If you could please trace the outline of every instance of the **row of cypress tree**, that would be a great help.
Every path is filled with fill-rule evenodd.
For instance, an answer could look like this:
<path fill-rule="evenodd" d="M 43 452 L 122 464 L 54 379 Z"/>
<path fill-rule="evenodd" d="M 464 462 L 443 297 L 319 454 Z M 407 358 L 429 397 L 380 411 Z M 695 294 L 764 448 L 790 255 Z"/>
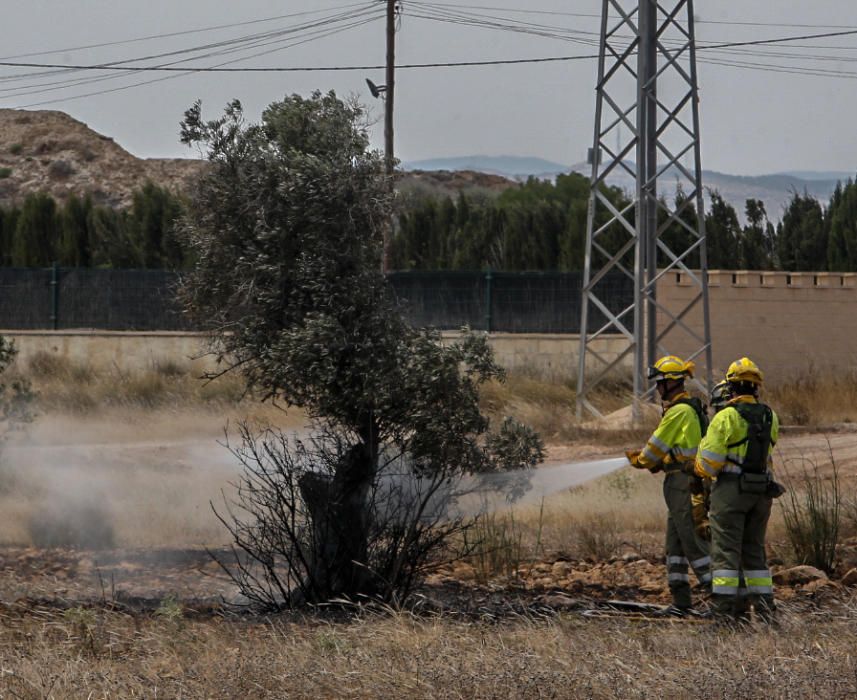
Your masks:
<path fill-rule="evenodd" d="M 394 268 L 407 270 L 478 269 L 488 267 L 499 270 L 581 270 L 583 263 L 589 188 L 587 177 L 574 173 L 559 176 L 554 183 L 532 179 L 497 196 L 459 194 L 457 198 L 415 195 L 405 199 L 392 246 Z M 709 192 L 705 218 L 709 269 L 857 271 L 857 183 L 851 180 L 839 185 L 826 205 L 807 193 L 794 192 L 777 225 L 770 220 L 764 202 L 749 198 L 745 204 L 743 225 L 736 209 L 716 191 Z M 662 234 L 674 248 L 690 243 L 689 233 L 677 224 Z M 623 192 L 612 187 L 604 192 L 617 209 L 623 209 L 629 203 Z M 679 209 L 686 195 L 678 191 L 671 206 Z M 690 265 L 698 264 L 698 258 L 689 256 Z M 686 209 L 683 218 L 693 215 Z"/>
<path fill-rule="evenodd" d="M 133 193 L 131 205 L 123 210 L 96 205 L 91 196 L 79 197 L 72 195 L 62 204 L 45 193 L 34 193 L 27 196 L 20 206 L 0 207 L 0 265 L 20 267 L 44 267 L 56 262 L 63 266 L 77 267 L 148 268 L 178 269 L 188 264 L 186 253 L 176 236 L 175 222 L 183 207 L 182 200 L 165 189 L 148 182 L 144 187 Z"/>
<path fill-rule="evenodd" d="M 583 267 L 589 191 L 589 179 L 576 173 L 560 176 L 553 182 L 533 178 L 498 195 L 483 192 L 459 193 L 455 198 L 411 191 L 403 194 L 392 244 L 393 268 L 399 270 L 443 270 L 576 271 Z M 92 198 L 71 196 L 62 204 L 43 193 L 30 194 L 20 206 L 0 207 L 0 266 L 43 267 L 55 261 L 63 266 L 88 267 L 182 269 L 191 262 L 176 233 L 176 221 L 186 205 L 181 198 L 150 182 L 133 194 L 131 205 L 122 211 L 94 204 Z M 772 224 L 762 200 L 746 200 L 743 225 L 734 207 L 712 190 L 705 213 L 709 269 L 778 269 L 788 271 L 857 271 L 857 183 L 852 180 L 840 184 L 825 205 L 807 193 L 794 192 L 777 225 Z M 673 249 L 689 243 L 689 234 L 677 224 L 663 234 Z M 617 188 L 606 188 L 603 193 L 617 210 L 629 205 L 625 194 Z M 606 232 L 606 245 L 624 240 L 624 234 L 618 229 Z M 670 205 L 680 208 L 685 195 L 679 190 Z M 690 266 L 698 265 L 698 257 L 688 257 Z M 603 206 L 598 215 L 606 222 Z M 690 207 L 682 216 L 692 216 Z"/>

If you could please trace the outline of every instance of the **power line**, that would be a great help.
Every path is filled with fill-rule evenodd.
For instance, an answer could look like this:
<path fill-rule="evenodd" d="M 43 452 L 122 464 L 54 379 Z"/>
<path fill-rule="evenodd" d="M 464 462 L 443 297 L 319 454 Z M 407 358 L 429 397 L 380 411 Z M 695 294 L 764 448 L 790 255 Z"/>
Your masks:
<path fill-rule="evenodd" d="M 328 72 L 384 69 L 385 64 L 336 66 L 263 67 L 222 68 L 216 67 L 131 67 L 114 68 L 109 66 L 7 62 L 0 62 L 0 66 L 37 67 L 66 67 L 83 70 L 112 70 L 134 72 L 182 72 L 186 73 L 223 72 Z M 397 64 L 395 69 L 404 69 L 501 65 L 529 63 L 558 62 L 597 58 L 597 55 L 571 55 L 534 58 L 463 61 Z"/>
<path fill-rule="evenodd" d="M 509 8 L 481 5 L 469 5 L 454 3 L 432 2 L 411 2 L 411 4 L 428 7 L 501 11 L 510 13 L 539 15 L 560 16 L 583 18 L 601 19 L 601 14 L 525 9 Z M 696 19 L 695 24 L 703 24 L 733 26 L 789 28 L 814 29 L 857 29 L 857 25 L 845 25 L 837 24 L 833 25 L 800 23 L 787 23 L 752 21 L 733 21 Z M 607 19 L 617 20 L 622 18 L 618 16 L 612 16 Z"/>
<path fill-rule="evenodd" d="M 243 57 L 214 66 L 187 66 L 177 67 L 173 65 L 147 66 L 121 66 L 113 64 L 53 64 L 45 63 L 0 61 L 2 66 L 71 70 L 122 71 L 120 77 L 136 72 L 174 72 L 184 75 L 207 72 L 333 72 L 379 70 L 386 66 L 379 65 L 322 66 L 264 67 L 224 67 L 229 64 L 288 47 L 279 47 L 262 53 Z M 595 54 L 513 59 L 413 63 L 396 65 L 396 69 L 415 69 L 529 64 L 597 59 Z M 737 67 L 763 71 L 850 79 L 857 77 L 855 73 L 827 69 L 710 58 L 699 60 L 713 65 Z M 857 30 L 820 33 L 738 42 L 726 42 L 697 46 L 700 51 L 721 51 L 728 49 L 775 44 L 813 39 L 847 36 L 857 34 Z M 104 90 L 29 104 L 23 107 L 29 107 L 109 93 L 149 84 L 179 76 L 169 76 Z M 371 18 L 324 34 L 326 36 L 375 20 Z M 242 50 L 233 48 L 215 55 Z"/>
<path fill-rule="evenodd" d="M 211 53 L 193 56 L 157 66 L 142 67 L 128 66 L 116 67 L 119 62 L 123 64 L 127 61 L 115 62 L 111 64 L 100 64 L 103 68 L 83 70 L 104 70 L 115 66 L 120 73 L 106 77 L 101 76 L 37 84 L 31 89 L 23 87 L 0 89 L 0 92 L 9 92 L 8 98 L 52 92 L 77 86 L 118 79 L 128 76 L 141 70 L 159 70 L 195 59 L 216 56 L 221 56 L 252 48 L 276 44 L 274 48 L 247 55 L 212 66 L 219 67 L 290 48 L 323 38 L 376 20 L 381 16 L 374 7 L 370 17 L 365 17 L 366 11 L 336 17 L 336 22 L 328 21 L 313 25 L 318 28 L 311 32 L 303 32 L 303 39 L 282 43 L 282 35 L 298 33 L 295 28 L 245 37 L 245 39 L 258 38 L 254 42 Z M 40 102 L 28 106 L 33 106 L 103 93 L 95 92 Z M 157 82 L 166 78 L 159 78 L 153 80 L 136 83 L 121 88 L 111 89 L 103 92 L 112 92 L 131 87 Z M 173 71 L 189 74 L 197 71 L 193 68 L 183 66 Z M 345 25 L 340 21 L 344 18 L 352 18 L 365 16 Z M 271 41 L 261 41 L 275 33 L 278 37 Z M 330 26 L 335 26 L 338 21 L 340 25 L 331 31 Z M 79 72 L 78 68 L 72 70 L 63 72 Z M 58 87 L 46 87 L 53 84 Z M 308 28 L 304 26 L 301 30 Z"/>
<path fill-rule="evenodd" d="M 126 72 L 150 71 L 168 71 L 176 74 L 151 79 L 113 88 L 75 95 L 47 100 L 21 105 L 17 108 L 26 108 L 68 101 L 111 93 L 173 79 L 200 72 L 246 72 L 254 69 L 242 68 L 224 68 L 223 66 L 253 57 L 249 56 L 225 62 L 218 66 L 194 68 L 190 67 L 176 67 L 170 66 L 158 68 L 132 67 L 118 69 Z M 356 26 L 360 26 L 377 21 L 378 17 L 372 17 L 345 27 L 335 29 L 315 38 L 322 38 L 340 33 Z M 267 51 L 261 53 L 269 53 L 287 48 L 313 40 L 307 39 L 292 44 Z"/>
<path fill-rule="evenodd" d="M 107 66 L 120 66 L 130 63 L 196 53 L 207 50 L 252 43 L 267 38 L 285 36 L 327 26 L 333 23 L 371 14 L 378 14 L 378 9 L 372 5 L 368 5 L 364 2 L 359 10 L 330 15 L 309 22 L 271 31 L 246 35 L 239 37 L 181 49 L 97 64 Z M 19 80 L 25 80 L 35 77 L 46 77 L 76 70 L 72 68 L 65 71 L 50 71 L 39 74 L 28 73 L 10 76 L 0 76 L 0 82 L 13 82 Z M 195 56 L 203 59 L 209 55 Z"/>
<path fill-rule="evenodd" d="M 769 39 L 765 39 L 737 42 L 731 42 L 716 44 L 711 44 L 697 45 L 697 50 L 730 47 L 752 46 L 761 45 L 768 45 L 814 39 L 857 35 L 857 29 L 851 29 L 851 30 L 794 36 Z"/>
<path fill-rule="evenodd" d="M 10 60 L 35 56 L 46 55 L 122 45 L 141 42 L 156 39 L 161 39 L 233 28 L 275 21 L 325 12 L 329 11 L 346 9 L 366 5 L 365 1 L 348 4 L 299 12 L 258 19 L 173 32 L 148 35 L 134 38 L 43 51 L 0 57 L 0 60 Z"/>

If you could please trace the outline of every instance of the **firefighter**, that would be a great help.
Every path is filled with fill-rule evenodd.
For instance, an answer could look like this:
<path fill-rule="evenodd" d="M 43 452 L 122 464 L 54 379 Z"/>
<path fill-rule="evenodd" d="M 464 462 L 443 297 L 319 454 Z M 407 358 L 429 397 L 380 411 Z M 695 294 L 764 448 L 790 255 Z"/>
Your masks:
<path fill-rule="evenodd" d="M 668 510 L 666 533 L 666 556 L 668 584 L 674 601 L 664 612 L 669 615 L 685 616 L 693 609 L 688 565 L 692 567 L 700 584 L 708 586 L 710 582 L 708 543 L 695 534 L 691 498 L 691 485 L 694 480 L 693 467 L 700 439 L 705 430 L 707 420 L 701 401 L 690 396 L 685 389 L 685 380 L 693 376 L 694 364 L 673 356 L 660 358 L 649 370 L 648 377 L 656 382 L 656 388 L 663 404 L 663 417 L 642 451 L 625 452 L 632 466 L 641 469 L 647 469 L 653 473 L 665 471 L 663 490 Z"/>
<path fill-rule="evenodd" d="M 697 477 L 692 484 L 692 510 L 695 530 L 702 539 L 710 542 L 710 528 L 709 517 L 711 480 Z M 731 399 L 731 388 L 728 381 L 724 380 L 715 385 L 710 393 L 709 405 L 715 415 L 725 407 Z"/>
<path fill-rule="evenodd" d="M 742 619 L 752 605 L 760 619 L 772 621 L 774 610 L 773 585 L 765 554 L 765 536 L 773 499 L 781 488 L 772 480 L 771 453 L 778 437 L 779 422 L 776 413 L 757 399 L 763 379 L 762 372 L 754 362 L 745 357 L 730 364 L 726 377 L 732 397 L 724 409 L 716 414 L 700 444 L 695 466 L 696 475 L 712 480 L 710 510 L 713 614 L 721 620 Z"/>

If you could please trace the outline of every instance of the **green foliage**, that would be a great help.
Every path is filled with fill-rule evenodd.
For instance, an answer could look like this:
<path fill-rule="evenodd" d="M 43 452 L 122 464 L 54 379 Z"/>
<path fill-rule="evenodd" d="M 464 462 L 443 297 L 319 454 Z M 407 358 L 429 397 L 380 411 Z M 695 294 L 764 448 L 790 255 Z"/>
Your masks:
<path fill-rule="evenodd" d="M 844 186 L 840 183 L 832 196 L 827 215 L 829 222 L 828 260 L 829 271 L 857 271 L 857 183 L 849 179 Z"/>
<path fill-rule="evenodd" d="M 55 200 L 44 193 L 36 193 L 27 196 L 22 206 L 21 212 L 18 218 L 12 245 L 11 261 L 13 265 L 23 267 L 37 267 L 50 265 L 56 258 L 59 227 Z"/>
<path fill-rule="evenodd" d="M 537 270 L 575 270 L 582 266 L 588 204 L 590 188 L 588 179 L 576 173 L 558 176 L 555 183 L 532 178 L 518 187 L 508 189 L 494 199 L 469 197 L 461 193 L 455 201 L 448 197 L 439 200 L 432 197 L 414 198 L 402 212 L 392 245 L 393 267 L 403 270 L 412 269 L 431 270 L 448 269 L 473 270 L 487 267 L 512 271 Z M 627 203 L 621 191 L 611 188 L 603 191 L 617 207 Z M 610 231 L 605 237 L 615 239 L 617 231 Z M 599 224 L 606 223 L 606 216 L 601 213 Z"/>
<path fill-rule="evenodd" d="M 777 250 L 781 269 L 788 271 L 811 271 L 827 269 L 827 252 L 828 228 L 824 211 L 820 202 L 807 193 L 801 194 L 794 192 L 777 231 Z"/>
<path fill-rule="evenodd" d="M 185 254 L 176 236 L 174 223 L 182 213 L 182 204 L 169 191 L 148 181 L 143 188 L 134 193 L 131 207 L 127 214 L 126 222 L 129 238 L 137 242 L 141 267 L 152 268 L 181 269 L 184 265 Z"/>
<path fill-rule="evenodd" d="M 293 95 L 269 106 L 258 125 L 246 125 L 239 102 L 230 103 L 221 119 L 204 121 L 199 102 L 185 113 L 182 141 L 202 146 L 213 166 L 201 181 L 182 227 L 184 238 L 197 259 L 180 292 L 188 312 L 212 331 L 215 351 L 226 368 L 240 369 L 248 384 L 267 396 L 304 409 L 320 435 L 313 455 L 283 440 L 275 450 L 278 465 L 273 473 L 254 464 L 249 483 L 263 483 L 302 498 L 316 533 L 315 565 L 304 566 L 302 595 L 317 600 L 333 595 L 379 592 L 388 598 L 406 589 L 437 543 L 424 548 L 427 532 L 421 525 L 427 501 L 406 514 L 408 528 L 393 537 L 388 521 L 378 541 L 368 498 L 378 490 L 377 475 L 396 458 L 417 478 L 429 478 L 433 491 L 464 473 L 502 471 L 532 466 L 542 458 L 542 443 L 532 431 L 509 420 L 494 431 L 478 406 L 478 387 L 489 379 L 503 377 L 484 337 L 466 334 L 459 343 L 443 345 L 437 333 L 412 328 L 396 308 L 380 269 L 381 234 L 390 213 L 391 191 L 381 155 L 370 150 L 361 107 L 318 92 L 307 98 Z M 306 461 L 331 465 L 329 479 L 306 475 Z M 292 544 L 299 552 L 307 544 L 295 534 Z M 302 487 L 290 490 L 282 481 L 293 486 L 299 472 Z M 246 523 L 239 523 L 232 534 L 246 533 Z"/>
<path fill-rule="evenodd" d="M 13 172 L 12 168 L 8 167 L 0 167 L 0 179 L 5 179 L 11 176 L 12 172 Z"/>
<path fill-rule="evenodd" d="M 93 207 L 90 197 L 80 200 L 76 195 L 71 195 L 59 215 L 61 236 L 59 244 L 58 259 L 61 265 L 77 267 L 89 267 L 92 261 L 89 220 Z"/>
<path fill-rule="evenodd" d="M 742 262 L 741 269 L 756 270 L 766 270 L 773 269 L 775 258 L 775 242 L 776 236 L 774 228 L 768 219 L 764 204 L 761 200 L 749 199 L 746 202 L 745 212 L 747 223 L 744 227 L 740 250 Z"/>
<path fill-rule="evenodd" d="M 48 266 L 55 261 L 66 267 L 92 267 L 180 269 L 188 265 L 187 254 L 176 236 L 176 222 L 185 207 L 184 201 L 167 190 L 148 182 L 144 187 L 133 193 L 131 206 L 126 212 L 95 205 L 90 195 L 80 198 L 72 193 L 62 205 L 45 193 L 30 194 L 25 200 L 21 209 L 14 207 L 0 208 L 0 264 L 30 267 Z"/>
<path fill-rule="evenodd" d="M 741 230 L 735 210 L 717 191 L 710 191 L 710 204 L 705 217 L 705 227 L 707 243 L 708 265 L 710 269 L 734 269 L 739 267 L 740 259 L 739 243 L 741 234 Z"/>
<path fill-rule="evenodd" d="M 16 143 L 9 147 L 9 152 L 14 155 L 19 155 L 23 150 L 23 144 L 19 143 Z"/>

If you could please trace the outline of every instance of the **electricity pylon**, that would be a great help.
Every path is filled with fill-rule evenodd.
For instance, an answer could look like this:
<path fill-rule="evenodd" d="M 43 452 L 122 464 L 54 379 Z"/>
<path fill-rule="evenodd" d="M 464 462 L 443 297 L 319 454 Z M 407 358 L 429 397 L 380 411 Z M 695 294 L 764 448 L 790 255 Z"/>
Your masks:
<path fill-rule="evenodd" d="M 582 297 L 578 386 L 578 416 L 585 411 L 600 416 L 591 399 L 594 388 L 617 373 L 633 353 L 634 418 L 639 418 L 639 402 L 651 396 L 654 389 L 646 378 L 646 367 L 663 354 L 671 354 L 664 341 L 682 347 L 684 357 L 704 366 L 705 389 L 711 386 L 711 350 L 703 192 L 701 183 L 700 138 L 693 0 L 603 0 L 602 8 L 594 138 L 590 153 L 591 179 Z M 657 300 L 657 282 L 669 273 L 680 273 L 695 292 L 684 307 L 668 309 Z M 633 303 L 617 309 L 608 296 L 610 280 L 620 271 L 633 282 Z M 611 175 L 627 173 L 637 184 L 631 203 L 621 204 L 605 183 Z M 617 356 L 606 353 L 598 344 L 620 333 L 629 343 Z M 658 196 L 658 180 L 667 178 L 676 191 L 674 208 Z M 688 324 L 688 313 L 701 305 L 702 332 Z"/>

